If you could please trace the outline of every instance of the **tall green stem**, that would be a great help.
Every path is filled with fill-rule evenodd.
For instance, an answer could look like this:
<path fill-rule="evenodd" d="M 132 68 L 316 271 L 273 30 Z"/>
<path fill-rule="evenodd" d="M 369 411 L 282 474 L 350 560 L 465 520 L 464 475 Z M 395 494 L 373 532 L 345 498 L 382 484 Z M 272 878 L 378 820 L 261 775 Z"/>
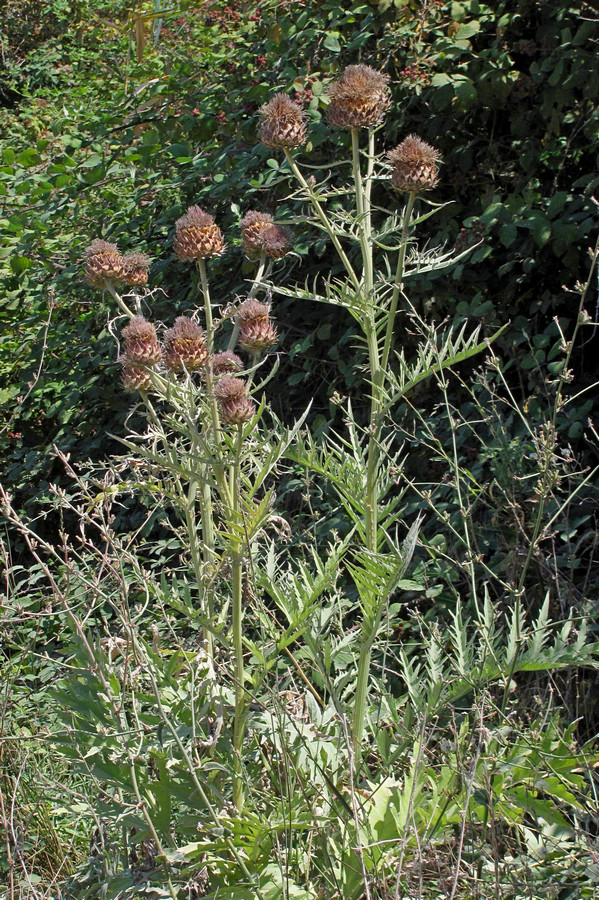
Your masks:
<path fill-rule="evenodd" d="M 374 152 L 374 137 L 369 135 L 368 179 L 365 190 L 362 178 L 359 145 L 359 131 L 352 128 L 352 162 L 362 259 L 362 277 L 365 305 L 365 315 L 364 328 L 367 340 L 372 389 L 367 457 L 366 488 L 365 541 L 368 550 L 375 552 L 378 546 L 378 496 L 380 431 L 382 426 L 381 414 L 383 397 L 382 393 L 384 373 L 381 367 L 377 334 L 374 301 L 373 252 L 372 246 L 370 193 Z M 366 709 L 374 623 L 365 614 L 362 627 L 356 689 L 351 727 L 352 745 L 357 772 L 359 766 Z"/>
<path fill-rule="evenodd" d="M 123 313 L 131 318 L 135 317 L 135 312 L 130 309 L 127 306 L 112 284 L 113 283 L 107 282 L 106 288 L 116 302 L 120 309 Z"/>
<path fill-rule="evenodd" d="M 372 302 L 373 280 L 373 267 L 372 248 L 370 228 L 371 211 L 370 206 L 370 191 L 365 191 L 361 171 L 359 140 L 359 129 L 351 129 L 352 147 L 352 165 L 355 189 L 356 208 L 359 221 L 360 241 L 361 248 L 365 302 L 367 308 L 371 313 L 373 306 Z M 378 349 L 376 357 L 378 366 Z"/>
<path fill-rule="evenodd" d="M 239 812 L 244 806 L 242 753 L 245 727 L 245 701 L 242 629 L 243 611 L 242 601 L 243 585 L 243 546 L 236 536 L 232 541 L 232 620 L 234 659 L 235 691 L 235 708 L 233 734 L 234 769 L 233 786 L 233 802 Z M 235 459 L 231 490 L 233 502 L 231 517 L 233 526 L 230 530 L 234 534 L 239 532 L 240 506 L 239 502 L 240 488 L 239 482 L 243 434 L 241 424 L 238 428 Z"/>
<path fill-rule="evenodd" d="M 410 221 L 416 197 L 416 192 L 412 191 L 409 195 L 404 211 L 395 279 L 387 321 L 386 331 L 382 359 L 382 369 L 386 371 L 393 343 L 394 327 L 399 297 L 401 293 Z"/>
<path fill-rule="evenodd" d="M 214 328 L 209 288 L 205 260 L 199 258 L 198 263 L 204 306 L 206 341 L 208 349 L 208 357 L 206 365 L 206 385 L 209 398 L 215 451 L 220 442 L 220 424 L 217 404 L 213 389 L 212 357 L 214 350 Z M 214 518 L 213 511 L 212 492 L 206 465 L 202 471 L 203 477 L 201 481 L 202 500 L 200 505 L 201 515 L 204 565 L 210 570 L 216 559 Z M 215 596 L 212 578 L 209 578 L 205 594 L 206 600 L 206 607 L 205 611 L 209 625 L 205 629 L 206 644 L 211 660 L 213 650 L 211 626 L 214 620 L 214 606 Z M 220 476 L 220 467 L 215 459 L 215 466 L 219 471 L 215 475 Z"/>

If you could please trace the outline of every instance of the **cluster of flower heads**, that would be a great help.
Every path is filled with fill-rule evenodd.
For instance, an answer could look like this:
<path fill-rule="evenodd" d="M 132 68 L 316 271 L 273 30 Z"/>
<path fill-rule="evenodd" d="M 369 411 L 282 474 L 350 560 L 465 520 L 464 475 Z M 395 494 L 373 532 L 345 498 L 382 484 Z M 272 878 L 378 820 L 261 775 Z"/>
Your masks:
<path fill-rule="evenodd" d="M 145 391 L 151 389 L 151 377 L 150 368 L 161 362 L 163 355 L 163 351 L 157 337 L 155 326 L 141 316 L 134 316 L 123 330 L 122 335 L 124 343 L 124 350 L 119 359 L 122 365 L 122 379 L 124 388 L 128 391 Z"/>
<path fill-rule="evenodd" d="M 166 371 L 176 375 L 182 372 L 206 372 L 208 365 L 215 383 L 214 394 L 218 403 L 223 424 L 239 425 L 250 420 L 255 413 L 255 403 L 248 397 L 246 383 L 238 376 L 244 368 L 242 360 L 233 351 L 225 350 L 210 356 L 203 328 L 190 317 L 179 316 L 172 327 L 165 331 L 162 345 L 158 339 L 155 326 L 138 314 L 132 318 L 122 332 L 124 347 L 119 360 L 122 366 L 122 378 L 124 389 L 130 392 L 152 390 L 152 370 L 161 364 Z M 271 346 L 277 341 L 277 333 L 270 317 L 269 307 L 255 300 L 249 298 L 239 307 L 237 318 L 240 325 L 240 346 L 255 355 Z"/>
<path fill-rule="evenodd" d="M 381 124 L 390 105 L 389 76 L 367 65 L 349 65 L 330 86 L 327 93 L 328 100 L 327 113 L 330 124 L 339 128 L 351 130 L 376 127 Z M 437 184 L 440 155 L 436 149 L 415 135 L 410 135 L 387 155 L 391 168 L 391 185 L 398 191 L 418 192 L 431 189 Z M 301 106 L 283 93 L 278 93 L 260 109 L 259 138 L 267 146 L 287 151 L 301 147 L 307 140 L 306 115 Z"/>
<path fill-rule="evenodd" d="M 174 250 L 179 259 L 183 261 L 199 260 L 221 255 L 227 247 L 220 229 L 215 223 L 214 218 L 198 206 L 192 206 L 175 224 Z M 289 231 L 281 226 L 274 223 L 271 214 L 249 210 L 240 223 L 242 233 L 244 253 L 251 259 L 256 259 L 264 255 L 272 259 L 282 258 L 293 248 Z"/>
<path fill-rule="evenodd" d="M 148 280 L 148 272 L 151 260 L 148 256 L 142 253 L 134 252 L 124 255 L 119 252 L 116 244 L 106 242 L 100 239 L 95 239 L 86 251 L 85 277 L 89 284 L 95 287 L 104 288 L 109 283 L 115 285 L 140 286 L 146 284 Z"/>
<path fill-rule="evenodd" d="M 243 368 L 242 360 L 230 350 L 210 355 L 205 334 L 201 326 L 189 317 L 179 316 L 165 333 L 163 344 L 159 342 L 154 325 L 137 314 L 122 331 L 124 350 L 119 359 L 123 367 L 123 385 L 127 391 L 146 391 L 152 387 L 151 367 L 162 365 L 171 373 L 209 371 L 215 381 L 214 392 L 224 424 L 241 425 L 255 415 L 255 405 L 247 393 L 247 386 L 239 374 Z M 334 127 L 352 130 L 380 126 L 390 105 L 389 76 L 366 65 L 359 64 L 347 67 L 329 88 L 327 115 Z M 116 245 L 96 239 L 86 250 L 85 277 L 92 286 L 105 289 L 108 285 L 140 286 L 147 283 L 150 260 L 144 253 L 121 254 Z M 412 133 L 386 155 L 391 167 L 391 184 L 398 191 L 416 192 L 432 189 L 437 184 L 440 153 L 433 147 Z M 288 151 L 302 146 L 307 141 L 307 117 L 301 106 L 280 92 L 260 109 L 259 139 L 267 146 Z M 173 249 L 181 261 L 197 261 L 221 255 L 227 247 L 222 234 L 211 215 L 194 204 L 176 221 Z M 245 214 L 240 224 L 244 251 L 250 259 L 264 258 L 279 259 L 292 249 L 291 237 L 286 229 L 274 223 L 270 214 L 252 210 Z M 268 305 L 249 297 L 239 307 L 236 313 L 240 348 L 255 356 L 272 347 L 279 338 Z"/>
<path fill-rule="evenodd" d="M 152 369 L 159 365 L 172 374 L 211 371 L 222 419 L 225 424 L 240 424 L 252 418 L 255 412 L 255 405 L 247 395 L 245 383 L 238 376 L 245 366 L 239 356 L 228 349 L 210 356 L 204 329 L 188 316 L 179 316 L 172 327 L 165 331 L 162 344 L 158 339 L 155 326 L 140 315 L 135 315 L 122 331 L 124 348 L 120 356 L 123 386 L 128 391 L 149 391 L 152 386 Z M 88 283 L 97 288 L 124 285 L 139 286 L 147 283 L 150 258 L 140 253 L 121 254 L 116 245 L 96 239 L 86 250 L 85 275 Z M 226 247 L 222 234 L 213 217 L 198 206 L 192 206 L 177 220 L 173 248 L 181 261 L 195 261 L 221 255 Z M 292 243 L 289 231 L 275 223 L 269 214 L 251 210 L 243 218 L 241 224 L 244 251 L 252 260 L 263 257 L 279 259 L 291 251 Z M 269 306 L 250 297 L 240 304 L 235 317 L 239 332 L 239 346 L 254 357 L 272 347 L 278 340 L 277 330 L 271 318 Z"/>

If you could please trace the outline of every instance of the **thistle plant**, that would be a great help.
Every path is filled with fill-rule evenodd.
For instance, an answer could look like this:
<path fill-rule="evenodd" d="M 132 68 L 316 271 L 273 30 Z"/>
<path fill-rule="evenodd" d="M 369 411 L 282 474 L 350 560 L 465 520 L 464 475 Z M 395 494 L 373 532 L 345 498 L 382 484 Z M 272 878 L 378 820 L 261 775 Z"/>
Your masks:
<path fill-rule="evenodd" d="M 216 626 L 224 608 L 230 607 L 230 639 L 233 647 L 234 715 L 232 734 L 233 756 L 233 803 L 237 809 L 243 808 L 243 746 L 246 717 L 242 599 L 250 546 L 269 520 L 272 492 L 259 490 L 291 437 L 282 429 L 267 430 L 267 435 L 278 434 L 278 441 L 251 438 L 264 408 L 252 399 L 252 376 L 267 351 L 277 343 L 278 337 L 269 306 L 255 296 L 264 287 L 263 276 L 291 247 L 290 232 L 275 223 L 270 215 L 252 211 L 240 222 L 245 253 L 257 262 L 257 269 L 246 298 L 238 302 L 231 314 L 217 320 L 210 293 L 207 260 L 224 252 L 225 240 L 213 217 L 195 205 L 176 221 L 173 250 L 181 262 L 196 264 L 202 304 L 192 316 L 177 316 L 172 326 L 163 330 L 159 339 L 156 326 L 140 314 L 143 299 L 138 290 L 146 284 L 150 258 L 138 252 L 123 256 L 115 245 L 96 239 L 86 252 L 86 278 L 91 286 L 107 290 L 128 322 L 121 330 L 122 351 L 120 357 L 124 390 L 139 394 L 147 418 L 148 435 L 130 435 L 123 443 L 164 474 L 167 495 L 182 519 L 204 625 L 203 632 L 208 660 L 215 659 L 215 642 L 229 640 Z M 218 349 L 221 328 L 230 319 L 234 325 L 227 346 Z M 232 350 L 236 345 L 250 359 L 246 363 Z M 221 581 L 229 586 L 224 595 L 218 591 Z M 123 287 L 134 288 L 125 295 Z"/>
<path fill-rule="evenodd" d="M 69 731 L 61 740 L 79 742 L 80 762 L 97 789 L 123 825 L 122 859 L 131 860 L 129 821 L 142 831 L 138 847 L 152 841 L 169 897 L 212 895 L 331 897 L 422 896 L 404 885 L 424 850 L 442 846 L 455 861 L 449 897 L 457 896 L 468 828 L 477 823 L 484 836 L 495 827 L 489 809 L 515 830 L 523 795 L 521 758 L 528 758 L 527 740 L 510 748 L 502 734 L 517 673 L 586 664 L 593 654 L 585 631 L 570 619 L 558 630 L 551 619 L 549 593 L 537 613 L 524 609 L 520 595 L 544 532 L 556 466 L 555 437 L 572 348 L 562 333 L 566 363 L 556 382 L 555 412 L 537 443 L 539 501 L 519 584 L 511 585 L 479 559 L 464 497 L 473 476 L 460 465 L 447 380 L 450 368 L 488 348 L 478 328 L 444 332 L 421 316 L 406 290 L 412 276 L 454 264 L 462 255 L 418 247 L 417 228 L 442 208 L 429 198 L 440 178 L 440 152 L 412 133 L 391 150 L 384 148 L 384 123 L 391 110 L 388 76 L 368 66 L 355 64 L 333 81 L 326 96 L 328 122 L 346 134 L 346 159 L 335 160 L 345 182 L 316 181 L 299 156 L 309 137 L 308 116 L 282 92 L 263 107 L 258 132 L 264 145 L 284 155 L 301 221 L 327 236 L 337 259 L 327 274 L 305 287 L 276 281 L 280 262 L 293 248 L 293 233 L 263 210 L 245 210 L 240 222 L 240 250 L 254 267 L 243 294 L 230 304 L 212 278 L 211 261 L 228 249 L 215 217 L 194 204 L 174 223 L 173 250 L 197 288 L 197 306 L 162 323 L 149 320 L 149 257 L 137 251 L 123 255 L 115 244 L 95 239 L 85 253 L 85 275 L 90 287 L 108 292 L 115 306 L 122 382 L 134 406 L 123 442 L 126 452 L 101 482 L 77 477 L 64 453 L 59 457 L 78 486 L 80 504 L 62 496 L 62 508 L 83 521 L 79 547 L 53 546 L 22 524 L 21 533 L 85 655 L 85 666 L 74 669 Z M 410 393 L 430 377 L 443 396 L 452 444 L 447 450 L 422 413 L 419 440 L 453 477 L 437 487 L 452 492 L 461 516 L 440 518 L 445 532 L 463 548 L 471 620 L 457 602 L 445 629 L 415 613 L 417 654 L 400 640 L 383 643 L 405 692 L 401 698 L 378 679 L 377 708 L 369 700 L 371 669 L 400 592 L 415 588 L 407 578 L 422 519 L 404 517 L 407 490 L 435 515 L 432 495 L 402 473 L 401 426 L 392 418 L 399 405 L 418 404 Z M 313 438 L 302 419 L 288 429 L 271 413 L 262 387 L 277 369 L 269 365 L 281 340 L 273 313 L 279 296 L 340 306 L 356 321 L 363 360 L 358 402 L 339 398 L 341 425 L 325 438 Z M 293 533 L 276 504 L 274 486 L 280 462 L 301 465 L 307 480 L 324 479 L 340 499 L 347 526 L 324 547 L 302 534 L 292 553 L 279 551 L 278 541 Z M 133 541 L 115 536 L 111 503 L 119 490 L 144 492 L 150 512 L 168 505 L 182 549 L 181 571 L 148 571 Z M 533 802 L 526 816 L 565 800 L 551 771 L 556 747 L 578 795 L 584 788 L 577 762 L 556 732 L 526 774 Z M 109 609 L 123 632 L 90 642 L 86 599 L 98 597 L 99 618 Z M 202 644 L 178 635 L 165 612 L 173 609 L 201 632 Z M 489 594 L 489 585 L 516 602 L 501 617 Z M 457 734 L 453 707 L 474 697 Z M 11 524 L 20 521 L 7 496 L 0 492 L 2 507 Z M 400 335 L 408 329 L 419 341 L 404 348 Z M 345 616 L 357 614 L 357 627 L 344 634 Z M 337 664 L 336 651 L 350 649 L 350 663 Z M 147 613 L 153 603 L 160 609 L 148 628 Z M 139 608 L 129 601 L 136 591 L 144 596 Z"/>
<path fill-rule="evenodd" d="M 344 277 L 326 277 L 317 291 L 279 288 L 279 293 L 346 307 L 362 331 L 367 359 L 364 388 L 370 398 L 368 421 L 357 422 L 349 405 L 344 414 L 350 437 L 340 436 L 319 451 L 305 445 L 297 449 L 296 460 L 330 476 L 358 539 L 346 563 L 358 590 L 362 612 L 356 684 L 351 717 L 351 740 L 354 759 L 359 762 L 367 713 L 367 697 L 372 650 L 386 608 L 410 562 L 417 538 L 418 522 L 412 523 L 403 542 L 397 538 L 397 500 L 392 495 L 398 463 L 390 449 L 392 432 L 389 414 L 393 407 L 414 384 L 438 370 L 480 352 L 486 346 L 473 335 L 449 336 L 437 344 L 429 342 L 427 328 L 406 295 L 406 281 L 412 274 L 453 264 L 457 258 L 440 252 L 427 256 L 418 253 L 414 237 L 415 227 L 440 208 L 422 196 L 436 186 L 440 152 L 417 136 L 411 134 L 383 158 L 376 151 L 376 138 L 391 104 L 387 76 L 367 65 L 350 65 L 328 89 L 327 117 L 332 126 L 348 131 L 351 186 L 338 190 L 308 178 L 294 152 L 305 142 L 304 115 L 291 102 L 283 103 L 281 94 L 264 106 L 259 134 L 265 145 L 282 149 L 298 189 L 292 196 L 310 204 L 309 222 L 329 236 L 344 269 Z M 415 365 L 394 353 L 396 325 L 400 308 L 424 335 Z M 374 185 L 386 186 L 396 210 L 383 211 L 372 202 Z M 356 477 L 353 494 L 338 476 L 350 454 Z M 334 212 L 326 210 L 327 198 L 349 196 L 354 203 Z M 420 198 L 427 210 L 416 216 L 415 207 Z M 383 263 L 375 271 L 375 249 L 379 260 L 384 251 Z M 376 228 L 374 216 L 383 221 Z"/>
<path fill-rule="evenodd" d="M 243 252 L 257 267 L 247 294 L 227 317 L 217 319 L 210 289 L 207 263 L 226 251 L 225 240 L 213 217 L 195 204 L 175 222 L 173 250 L 180 261 L 196 265 L 202 303 L 192 316 L 178 316 L 159 341 L 156 326 L 141 315 L 142 299 L 139 292 L 147 282 L 149 258 L 137 252 L 123 257 L 114 244 L 95 240 L 86 252 L 86 277 L 91 286 L 107 290 L 129 322 L 122 330 L 123 350 L 120 357 L 124 389 L 139 393 L 148 421 L 148 438 L 131 436 L 123 442 L 163 471 L 183 523 L 204 623 L 204 639 L 209 659 L 215 659 L 216 643 L 224 638 L 214 626 L 222 608 L 229 608 L 235 690 L 233 732 L 233 802 L 238 810 L 243 806 L 243 755 L 247 705 L 244 664 L 243 597 L 254 541 L 271 514 L 272 492 L 258 493 L 284 451 L 306 466 L 314 465 L 314 453 L 321 453 L 321 469 L 352 465 L 353 480 L 334 479 L 355 535 L 345 548 L 347 568 L 359 592 L 362 617 L 358 647 L 358 665 L 349 729 L 353 764 L 359 766 L 366 718 L 371 655 L 387 605 L 407 570 L 417 539 L 419 521 L 411 523 L 402 542 L 398 536 L 398 502 L 392 491 L 398 463 L 390 449 L 389 411 L 416 381 L 483 349 L 473 337 L 448 338 L 428 356 L 424 350 L 412 368 L 393 351 L 398 309 L 417 317 L 403 289 L 410 272 L 453 262 L 446 256 L 425 260 L 414 250 L 413 233 L 416 223 L 437 211 L 434 205 L 417 220 L 413 213 L 418 198 L 437 184 L 439 156 L 437 150 L 412 134 L 384 159 L 376 155 L 375 138 L 390 107 L 388 77 L 365 65 L 350 66 L 329 89 L 328 119 L 334 127 L 349 132 L 352 208 L 327 212 L 328 186 L 309 183 L 293 153 L 307 141 L 307 116 L 286 94 L 278 94 L 262 108 L 259 135 L 265 145 L 283 151 L 299 188 L 295 196 L 311 205 L 310 221 L 329 236 L 345 271 L 345 277 L 324 279 L 324 294 L 278 287 L 272 276 L 273 266 L 292 249 L 291 233 L 267 213 L 250 209 L 240 221 Z M 305 436 L 290 449 L 291 434 L 276 424 L 266 437 L 254 438 L 265 406 L 253 400 L 253 376 L 263 356 L 279 342 L 269 303 L 258 296 L 267 290 L 345 306 L 362 329 L 367 359 L 364 387 L 369 396 L 369 420 L 359 423 L 349 404 L 344 413 L 350 439 L 340 436 L 326 448 L 308 450 Z M 386 214 L 381 226 L 375 229 L 374 183 L 387 185 L 394 198 L 404 199 L 403 208 Z M 233 327 L 227 345 L 219 348 L 221 329 L 228 317 Z M 378 245 L 385 253 L 384 271 L 375 271 L 374 250 Z M 250 359 L 245 364 L 234 351 L 235 346 Z M 227 590 L 222 595 L 223 573 L 228 569 Z"/>

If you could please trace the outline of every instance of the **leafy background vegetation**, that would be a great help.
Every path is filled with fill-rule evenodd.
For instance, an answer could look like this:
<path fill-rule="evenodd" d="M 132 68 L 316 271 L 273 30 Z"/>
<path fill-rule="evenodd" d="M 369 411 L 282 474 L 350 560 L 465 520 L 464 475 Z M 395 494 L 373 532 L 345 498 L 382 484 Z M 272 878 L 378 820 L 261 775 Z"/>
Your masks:
<path fill-rule="evenodd" d="M 588 623 L 592 641 L 597 610 L 597 480 L 595 327 L 584 328 L 570 357 L 572 401 L 558 410 L 553 450 L 542 430 L 555 408 L 556 381 L 563 373 L 563 335 L 571 335 L 578 307 L 577 282 L 585 283 L 597 230 L 599 72 L 595 64 L 599 26 L 593 5 L 529 0 L 372 2 L 101 2 L 7 0 L 2 22 L 0 214 L 2 481 L 43 538 L 77 530 L 75 509 L 54 510 L 50 485 L 73 491 L 73 478 L 53 448 L 77 463 L 116 455 L 131 402 L 120 390 L 107 302 L 82 282 L 83 249 L 97 236 L 152 255 L 152 316 L 167 322 L 196 305 L 196 287 L 171 251 L 174 221 L 194 202 L 215 214 L 230 248 L 211 270 L 222 304 L 242 294 L 249 269 L 237 246 L 238 221 L 247 209 L 260 208 L 294 224 L 296 255 L 285 261 L 280 282 L 290 287 L 337 265 L 329 245 L 301 222 L 300 205 L 290 199 L 282 160 L 256 142 L 256 112 L 277 90 L 289 88 L 310 114 L 310 164 L 329 169 L 334 184 L 345 138 L 325 127 L 323 93 L 344 66 L 361 60 L 390 74 L 394 109 L 383 135 L 388 150 L 413 131 L 439 148 L 444 161 L 435 199 L 449 204 L 423 228 L 430 245 L 473 249 L 454 269 L 414 278 L 410 297 L 424 319 L 449 326 L 475 322 L 489 335 L 506 326 L 492 348 L 502 363 L 502 378 L 473 360 L 449 384 L 450 407 L 439 403 L 439 391 L 425 383 L 395 417 L 408 448 L 407 475 L 418 488 L 404 497 L 405 516 L 427 511 L 408 600 L 388 622 L 394 638 L 424 654 L 435 671 L 435 652 L 446 658 L 444 703 L 417 696 L 418 671 L 408 666 L 390 677 L 397 697 L 413 690 L 400 753 L 377 747 L 390 778 L 398 764 L 412 789 L 431 849 L 417 890 L 424 896 L 592 897 L 597 811 L 591 740 L 597 731 L 596 674 L 591 664 L 550 676 L 536 675 L 531 661 L 507 680 L 509 718 L 498 723 L 493 744 L 481 750 L 483 720 L 501 705 L 482 672 L 469 718 L 461 706 L 460 666 L 475 665 L 476 620 L 469 619 L 471 648 L 460 658 L 454 617 L 471 579 L 467 552 L 456 536 L 465 513 L 475 522 L 479 556 L 502 580 L 526 585 L 529 622 L 544 614 L 566 621 L 571 611 Z M 55 682 L 81 658 L 76 637 L 65 637 L 63 616 L 51 608 L 25 539 L 7 524 L 5 628 L 2 709 L 3 819 L 19 818 L 0 852 L 0 867 L 13 894 L 78 896 L 124 896 L 149 887 L 140 872 L 153 871 L 152 852 L 124 850 L 112 832 L 103 842 L 104 822 L 120 814 L 124 831 L 136 827 L 109 797 L 106 784 L 124 783 L 122 749 L 116 737 L 91 777 L 79 761 L 98 744 L 88 720 L 108 715 L 93 698 L 101 689 L 84 667 L 76 689 Z M 357 335 L 344 311 L 280 296 L 276 308 L 284 353 L 267 395 L 275 412 L 290 425 L 311 398 L 310 428 L 325 436 L 341 421 L 335 394 L 351 397 L 358 412 L 366 408 Z M 452 885 L 462 810 L 449 806 L 438 835 L 429 827 L 441 805 L 432 779 L 441 779 L 445 798 L 460 795 L 454 781 L 477 771 L 473 822 L 487 821 L 481 784 L 492 784 L 503 805 L 492 848 L 478 847 L 501 887 L 490 891 L 472 853 L 469 885 Z M 299 468 L 291 468 L 279 487 L 279 508 L 324 542 L 344 527 L 334 495 Z M 180 558 L 166 513 L 126 499 L 116 514 L 120 531 L 143 529 L 142 557 L 155 569 Z M 167 715 L 186 724 L 194 675 L 175 654 L 171 667 L 156 657 Z M 179 833 L 193 841 L 187 777 L 178 760 L 171 773 L 174 793 L 156 801 L 166 821 L 176 808 Z M 64 751 L 58 764 L 42 739 L 65 728 L 55 718 L 56 699 L 68 693 L 69 726 L 90 737 L 89 747 Z M 201 896 L 204 860 L 217 854 L 225 838 L 214 832 L 184 860 L 196 863 L 188 896 Z M 175 576 L 171 593 L 179 607 L 176 639 L 187 649 L 198 626 Z M 309 758 L 291 786 L 281 780 L 274 792 L 305 793 L 323 770 Z M 160 766 L 178 755 L 176 740 L 167 737 L 139 752 Z M 382 843 L 398 829 L 385 803 L 369 814 Z M 267 872 L 271 846 L 253 834 L 256 871 Z M 408 819 L 406 793 L 390 782 L 385 797 Z M 508 887 L 496 864 L 509 847 L 516 874 Z M 323 712 L 311 710 L 326 749 L 335 739 Z M 532 542 L 541 507 L 547 521 L 556 518 L 542 545 Z M 555 843 L 532 863 L 531 845 L 549 830 Z M 592 282 L 585 307 L 597 322 L 598 287 Z M 158 605 L 147 624 L 163 629 L 168 617 Z M 144 694 L 139 713 L 153 724 L 151 702 Z M 408 329 L 400 341 L 409 355 L 417 339 Z M 107 608 L 87 624 L 100 635 Z M 434 748 L 443 741 L 451 743 L 441 764 Z M 524 822 L 514 851 L 510 826 Z M 503 593 L 496 580 L 488 590 L 501 605 Z M 340 646 L 335 664 L 341 677 L 344 657 Z M 581 662 L 570 649 L 562 664 Z M 345 895 L 360 896 L 349 878 Z M 460 483 L 468 502 L 455 500 Z M 304 748 L 297 722 L 293 739 Z"/>

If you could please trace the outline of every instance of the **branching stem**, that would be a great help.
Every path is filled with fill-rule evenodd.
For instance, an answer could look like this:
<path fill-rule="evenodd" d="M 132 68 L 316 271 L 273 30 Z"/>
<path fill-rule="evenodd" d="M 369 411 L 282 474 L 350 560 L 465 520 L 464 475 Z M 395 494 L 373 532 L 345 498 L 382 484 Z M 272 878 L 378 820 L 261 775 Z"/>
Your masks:
<path fill-rule="evenodd" d="M 293 173 L 303 188 L 309 199 L 317 216 L 328 234 L 349 276 L 355 290 L 359 292 L 361 288 L 359 280 L 342 246 L 338 236 L 333 226 L 313 191 L 301 172 L 297 164 L 287 149 L 285 149 L 285 155 L 288 163 Z"/>

